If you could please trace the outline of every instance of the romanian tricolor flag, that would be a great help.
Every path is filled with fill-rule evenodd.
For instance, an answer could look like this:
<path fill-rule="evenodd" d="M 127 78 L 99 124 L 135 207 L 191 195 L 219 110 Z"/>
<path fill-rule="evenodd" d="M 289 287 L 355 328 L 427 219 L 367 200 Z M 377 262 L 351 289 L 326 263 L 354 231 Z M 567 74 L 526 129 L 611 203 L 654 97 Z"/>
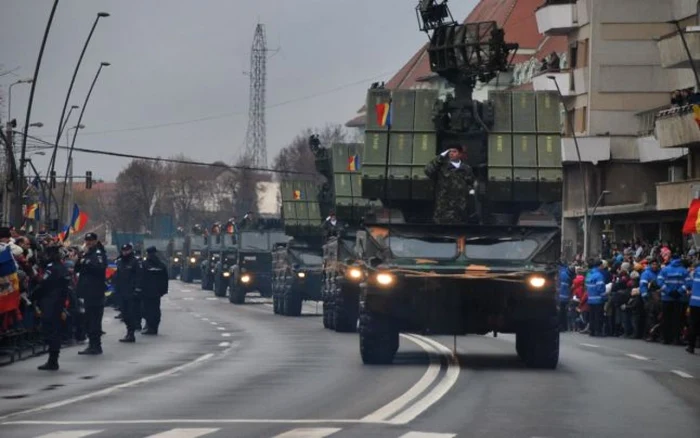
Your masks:
<path fill-rule="evenodd" d="M 348 158 L 348 163 L 347 170 L 351 172 L 355 172 L 360 170 L 360 164 L 359 157 L 358 155 L 354 155 Z"/>
<path fill-rule="evenodd" d="M 700 199 L 693 199 L 688 210 L 688 214 L 685 223 L 683 227 L 683 234 L 700 234 Z"/>
<path fill-rule="evenodd" d="M 700 105 L 695 105 L 695 103 L 692 107 L 694 115 L 694 119 L 697 125 L 700 127 Z"/>
<path fill-rule="evenodd" d="M 294 190 L 293 193 L 293 200 L 301 200 L 302 198 L 302 194 L 300 190 Z"/>
<path fill-rule="evenodd" d="M 88 221 L 88 217 L 85 212 L 81 212 L 77 204 L 74 204 L 73 214 L 70 227 L 74 233 L 80 232 L 86 225 Z"/>
<path fill-rule="evenodd" d="M 380 127 L 391 127 L 391 104 L 389 103 L 376 104 L 377 122 Z"/>
<path fill-rule="evenodd" d="M 62 242 L 66 242 L 70 234 L 70 228 L 69 226 L 65 226 L 62 231 L 62 232 L 59 233 L 57 237 Z"/>
<path fill-rule="evenodd" d="M 38 220 L 39 219 L 38 212 L 39 205 L 38 203 L 34 203 L 25 207 L 25 211 L 24 214 L 25 218 L 34 220 Z"/>

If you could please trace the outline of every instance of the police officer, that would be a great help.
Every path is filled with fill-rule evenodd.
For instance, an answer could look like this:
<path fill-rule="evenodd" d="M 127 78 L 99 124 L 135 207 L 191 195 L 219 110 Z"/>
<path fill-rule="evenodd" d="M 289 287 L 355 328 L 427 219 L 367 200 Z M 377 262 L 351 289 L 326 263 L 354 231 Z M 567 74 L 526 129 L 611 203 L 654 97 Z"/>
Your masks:
<path fill-rule="evenodd" d="M 425 173 L 435 184 L 435 202 L 434 221 L 439 224 L 461 224 L 468 222 L 468 197 L 474 181 L 474 175 L 470 166 L 465 162 L 466 154 L 461 149 L 454 147 L 443 152 L 426 165 Z"/>
<path fill-rule="evenodd" d="M 85 312 L 84 316 L 85 326 L 89 341 L 89 346 L 78 353 L 82 355 L 97 355 L 102 354 L 101 338 L 102 334 L 102 321 L 104 313 L 104 306 L 106 286 L 106 260 L 104 250 L 95 233 L 88 233 L 85 237 L 86 250 L 83 256 L 76 262 L 75 271 L 78 275 L 77 291 L 78 297 L 84 301 Z"/>
<path fill-rule="evenodd" d="M 168 275 L 167 266 L 159 259 L 156 247 L 149 247 L 147 250 L 147 256 L 143 263 L 143 271 L 141 281 L 142 306 L 147 327 L 142 333 L 145 335 L 157 335 L 159 326 L 161 319 L 161 297 L 168 293 Z"/>
<path fill-rule="evenodd" d="M 602 272 L 602 261 L 596 260 L 589 263 L 589 272 L 585 280 L 585 285 L 588 296 L 588 302 L 590 309 L 590 336 L 603 336 L 604 305 L 607 300 L 605 295 L 606 289 L 604 276 Z"/>
<path fill-rule="evenodd" d="M 115 274 L 113 282 L 116 292 L 121 296 L 122 304 L 122 319 L 126 326 L 127 331 L 125 337 L 119 340 L 121 342 L 131 343 L 135 342 L 135 331 L 139 329 L 141 321 L 140 314 L 140 296 L 141 288 L 140 286 L 142 266 L 140 261 L 135 255 L 133 251 L 133 245 L 129 243 L 122 246 L 121 251 L 121 255 L 117 261 L 117 270 Z"/>
<path fill-rule="evenodd" d="M 53 245 L 45 248 L 44 273 L 36 293 L 36 297 L 41 311 L 41 321 L 44 338 L 49 350 L 49 357 L 46 363 L 38 367 L 39 370 L 55 371 L 59 369 L 58 359 L 61 345 L 62 317 L 71 279 L 69 271 L 63 264 L 59 245 Z"/>
<path fill-rule="evenodd" d="M 670 263 L 662 269 L 657 279 L 659 285 L 661 290 L 662 312 L 662 328 L 663 343 L 681 345 L 681 327 L 682 297 L 687 294 L 687 290 L 686 281 L 689 275 L 679 256 L 674 254 Z"/>

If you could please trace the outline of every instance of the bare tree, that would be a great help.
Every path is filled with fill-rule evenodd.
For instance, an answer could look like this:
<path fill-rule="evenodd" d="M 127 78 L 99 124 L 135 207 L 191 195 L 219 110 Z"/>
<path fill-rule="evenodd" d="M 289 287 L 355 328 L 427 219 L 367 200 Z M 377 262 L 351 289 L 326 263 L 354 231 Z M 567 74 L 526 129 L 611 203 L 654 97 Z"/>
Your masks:
<path fill-rule="evenodd" d="M 311 176 L 316 174 L 315 162 L 315 158 L 308 144 L 311 135 L 317 133 L 323 147 L 329 147 L 333 144 L 346 141 L 347 133 L 342 125 L 327 125 L 319 130 L 314 130 L 307 128 L 294 138 L 290 144 L 281 150 L 274 161 L 273 168 L 279 171 L 283 171 L 303 172 L 308 175 L 288 174 L 281 173 L 283 178 L 306 179 L 311 179 L 318 180 L 318 177 Z"/>
<path fill-rule="evenodd" d="M 167 203 L 172 206 L 172 212 L 177 219 L 179 224 L 187 229 L 199 219 L 201 215 L 207 208 L 206 202 L 212 202 L 211 194 L 216 175 L 212 175 L 212 168 L 182 163 L 169 164 L 165 173 L 167 182 Z M 184 156 L 174 157 L 182 161 L 191 161 Z"/>
<path fill-rule="evenodd" d="M 158 198 L 162 196 L 164 169 L 162 164 L 156 161 L 134 160 L 117 176 L 115 207 L 120 221 L 115 226 L 124 230 L 137 231 L 148 229 Z"/>

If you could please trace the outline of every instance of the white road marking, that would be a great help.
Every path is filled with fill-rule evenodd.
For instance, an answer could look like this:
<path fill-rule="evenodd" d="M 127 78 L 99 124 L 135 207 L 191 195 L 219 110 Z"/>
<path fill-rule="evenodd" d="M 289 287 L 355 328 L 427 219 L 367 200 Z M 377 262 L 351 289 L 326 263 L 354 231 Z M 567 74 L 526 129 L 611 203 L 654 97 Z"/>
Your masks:
<path fill-rule="evenodd" d="M 343 429 L 337 428 L 301 428 L 297 429 L 294 429 L 284 433 L 277 435 L 272 438 L 324 438 L 329 436 L 338 432 Z"/>
<path fill-rule="evenodd" d="M 194 297 L 184 297 L 183 300 L 192 301 L 194 300 Z"/>
<path fill-rule="evenodd" d="M 219 297 L 207 297 L 206 300 L 210 300 L 214 301 L 215 300 L 219 300 Z"/>
<path fill-rule="evenodd" d="M 201 314 L 195 313 L 191 314 L 195 317 L 199 318 L 200 316 L 201 318 Z"/>
<path fill-rule="evenodd" d="M 230 342 L 222 342 L 218 344 L 220 348 L 221 347 L 227 347 L 231 345 Z"/>
<path fill-rule="evenodd" d="M 226 328 L 224 327 L 217 326 L 217 328 L 216 326 L 217 330 L 226 330 Z"/>
<path fill-rule="evenodd" d="M 441 368 L 439 358 L 435 355 L 440 353 L 433 347 L 417 338 L 410 335 L 402 334 L 402 337 L 416 344 L 428 354 L 430 359 L 430 363 L 427 370 L 418 382 L 406 392 L 386 405 L 364 417 L 362 419 L 367 421 L 386 420 L 396 414 L 407 405 L 418 397 L 431 385 L 435 382 L 438 377 Z"/>
<path fill-rule="evenodd" d="M 231 337 L 231 333 L 222 333 L 221 335 L 224 337 Z"/>
<path fill-rule="evenodd" d="M 0 424 L 5 425 L 79 425 L 83 426 L 88 425 L 131 425 L 154 424 L 379 424 L 390 425 L 395 424 L 389 421 L 371 421 L 344 419 L 147 419 L 145 420 L 108 420 L 70 421 L 39 421 L 33 420 L 4 422 Z"/>
<path fill-rule="evenodd" d="M 217 432 L 220 428 L 194 429 L 179 429 L 178 428 L 157 434 L 151 435 L 145 438 L 195 438 Z"/>
<path fill-rule="evenodd" d="M 647 357 L 639 355 L 633 354 L 626 354 L 626 356 L 627 356 L 634 359 L 645 361 L 649 361 L 650 359 Z"/>
<path fill-rule="evenodd" d="M 210 320 L 211 319 L 204 317 L 206 318 L 202 318 L 202 321 L 209 322 Z"/>
<path fill-rule="evenodd" d="M 681 377 L 686 378 L 693 378 L 693 376 L 685 372 L 678 370 L 671 370 L 671 372 Z"/>
<path fill-rule="evenodd" d="M 216 322 L 210 322 L 211 325 L 216 326 L 219 324 Z"/>
<path fill-rule="evenodd" d="M 402 413 L 391 419 L 391 422 L 395 424 L 407 424 L 424 412 L 446 395 L 449 390 L 454 386 L 458 379 L 460 371 L 460 366 L 457 357 L 453 355 L 451 350 L 443 345 L 427 337 L 416 335 L 412 336 L 417 338 L 431 345 L 448 358 L 447 368 L 445 375 L 431 391 L 417 401 Z"/>
<path fill-rule="evenodd" d="M 189 289 L 188 289 L 183 289 L 180 291 L 187 293 L 189 293 L 193 291 Z"/>
<path fill-rule="evenodd" d="M 74 431 L 65 431 L 53 432 L 36 438 L 80 438 L 95 434 L 103 432 L 100 430 L 76 430 Z"/>
<path fill-rule="evenodd" d="M 143 377 L 138 379 L 108 387 L 104 389 L 56 402 L 51 403 L 34 408 L 5 415 L 0 417 L 1 421 L 12 417 L 50 410 L 79 402 L 100 396 L 107 396 L 119 390 L 128 388 L 149 382 L 154 380 L 172 375 L 191 367 L 195 366 L 214 357 L 214 353 L 208 353 L 186 363 L 166 370 L 159 373 Z"/>
<path fill-rule="evenodd" d="M 583 343 L 579 344 L 582 346 L 593 348 L 599 348 L 600 346 L 595 344 Z"/>
<path fill-rule="evenodd" d="M 442 433 L 437 433 L 415 432 L 409 432 L 398 438 L 452 438 L 457 436 L 456 434 Z"/>

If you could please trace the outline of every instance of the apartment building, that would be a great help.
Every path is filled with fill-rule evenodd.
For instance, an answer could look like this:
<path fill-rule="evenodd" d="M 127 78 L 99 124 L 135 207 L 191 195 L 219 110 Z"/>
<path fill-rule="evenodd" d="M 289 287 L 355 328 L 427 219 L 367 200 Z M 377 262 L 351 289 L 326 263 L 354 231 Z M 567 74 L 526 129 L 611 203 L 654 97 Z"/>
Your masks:
<path fill-rule="evenodd" d="M 538 30 L 544 35 L 568 37 L 569 68 L 560 72 L 541 74 L 533 79 L 534 90 L 561 90 L 565 117 L 562 147 L 564 165 L 563 228 L 564 251 L 568 256 L 582 251 L 585 203 L 583 186 L 588 188 L 587 204 L 590 254 L 598 254 L 603 233 L 611 240 L 658 239 L 680 241 L 682 224 L 692 195 L 693 178 L 700 178 L 700 166 L 693 167 L 693 141 L 668 141 L 662 134 L 665 126 L 678 119 L 691 117 L 676 110 L 664 111 L 670 107 L 672 90 L 696 87 L 696 79 L 680 34 L 688 41 L 691 55 L 700 56 L 700 36 L 691 26 L 697 26 L 697 0 L 547 0 L 536 10 Z M 700 142 L 700 134 L 694 132 L 694 141 Z M 687 129 L 699 129 L 694 121 Z M 675 135 L 675 140 L 687 138 Z"/>

